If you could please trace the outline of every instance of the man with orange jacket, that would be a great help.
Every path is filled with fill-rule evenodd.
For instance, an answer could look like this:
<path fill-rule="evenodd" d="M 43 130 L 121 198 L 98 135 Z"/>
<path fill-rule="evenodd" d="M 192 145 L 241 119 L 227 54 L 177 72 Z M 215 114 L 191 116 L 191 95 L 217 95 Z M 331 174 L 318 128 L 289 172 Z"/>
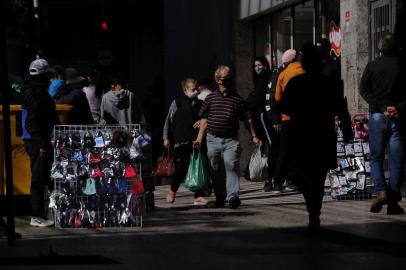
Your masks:
<path fill-rule="evenodd" d="M 274 188 L 273 193 L 278 194 L 282 192 L 282 186 L 286 178 L 288 178 L 289 161 L 288 150 L 289 122 L 290 118 L 288 115 L 282 114 L 281 117 L 281 125 L 275 128 L 279 133 L 279 153 L 275 170 L 274 184 Z M 283 93 L 290 79 L 296 76 L 304 73 L 301 63 L 297 60 L 296 55 L 296 50 L 290 49 L 283 53 L 282 58 L 283 65 L 285 66 L 285 69 L 279 74 L 276 86 L 275 95 L 275 100 L 277 104 L 281 101 Z M 287 186 L 286 191 L 290 191 Z"/>

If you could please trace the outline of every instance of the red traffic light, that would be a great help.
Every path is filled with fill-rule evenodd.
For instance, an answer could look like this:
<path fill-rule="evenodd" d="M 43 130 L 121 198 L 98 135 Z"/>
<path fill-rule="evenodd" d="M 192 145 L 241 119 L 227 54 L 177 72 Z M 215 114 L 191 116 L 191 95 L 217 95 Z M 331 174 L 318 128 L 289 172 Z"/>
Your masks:
<path fill-rule="evenodd" d="M 103 31 L 107 31 L 109 27 L 108 26 L 107 22 L 105 21 L 104 20 L 101 24 L 101 28 Z"/>

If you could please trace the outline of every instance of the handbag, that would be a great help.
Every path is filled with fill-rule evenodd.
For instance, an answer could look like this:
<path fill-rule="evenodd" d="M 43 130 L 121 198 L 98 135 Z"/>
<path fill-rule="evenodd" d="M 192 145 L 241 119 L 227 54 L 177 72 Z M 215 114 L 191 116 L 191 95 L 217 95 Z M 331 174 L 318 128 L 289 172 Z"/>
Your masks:
<path fill-rule="evenodd" d="M 170 153 L 169 149 L 165 149 L 162 156 L 158 159 L 156 166 L 154 170 L 153 174 L 158 177 L 170 177 L 174 175 L 176 170 L 175 165 L 173 158 Z M 167 151 L 167 155 L 165 155 L 166 153 Z"/>

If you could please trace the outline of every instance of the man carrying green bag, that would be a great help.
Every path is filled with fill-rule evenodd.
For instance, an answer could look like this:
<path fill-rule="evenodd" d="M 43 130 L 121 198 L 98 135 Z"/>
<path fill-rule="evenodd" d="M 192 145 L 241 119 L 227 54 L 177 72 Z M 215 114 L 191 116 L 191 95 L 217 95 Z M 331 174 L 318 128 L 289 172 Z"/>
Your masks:
<path fill-rule="evenodd" d="M 200 150 L 194 150 L 192 152 L 188 169 L 184 184 L 186 188 L 193 192 L 202 191 L 208 186 L 208 173 L 206 165 L 201 153 Z"/>

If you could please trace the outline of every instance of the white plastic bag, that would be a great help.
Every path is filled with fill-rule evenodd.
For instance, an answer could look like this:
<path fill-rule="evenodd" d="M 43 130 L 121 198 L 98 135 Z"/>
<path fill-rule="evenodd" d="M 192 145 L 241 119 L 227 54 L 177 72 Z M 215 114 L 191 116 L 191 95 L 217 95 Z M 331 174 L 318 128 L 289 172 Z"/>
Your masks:
<path fill-rule="evenodd" d="M 251 156 L 249 164 L 249 168 L 250 180 L 253 181 L 259 182 L 260 181 L 264 181 L 265 179 L 265 172 L 267 165 L 267 158 L 266 156 L 262 154 L 261 149 L 262 148 L 258 147 L 254 149 L 254 151 Z"/>

